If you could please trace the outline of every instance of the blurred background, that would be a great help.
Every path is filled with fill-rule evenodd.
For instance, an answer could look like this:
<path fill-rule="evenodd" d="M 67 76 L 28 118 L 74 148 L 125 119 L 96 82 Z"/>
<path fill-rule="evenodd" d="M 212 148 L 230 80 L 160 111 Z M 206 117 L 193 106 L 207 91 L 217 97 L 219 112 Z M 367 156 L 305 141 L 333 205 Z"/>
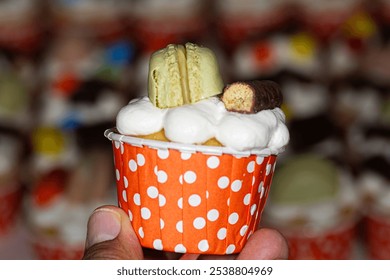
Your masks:
<path fill-rule="evenodd" d="M 285 152 L 279 156 L 271 192 L 261 224 L 279 229 L 288 239 L 291 259 L 390 259 L 390 0 L 384 0 L 224 0 L 205 1 L 195 0 L 0 0 L 0 259 L 80 259 L 83 252 L 87 220 L 93 209 L 102 204 L 116 204 L 115 182 L 110 142 L 103 136 L 104 130 L 115 125 L 115 118 L 119 109 L 133 98 L 146 95 L 148 64 L 150 53 L 171 43 L 193 42 L 211 48 L 217 55 L 225 83 L 253 79 L 272 79 L 281 85 L 284 96 L 284 110 L 292 139 Z"/>

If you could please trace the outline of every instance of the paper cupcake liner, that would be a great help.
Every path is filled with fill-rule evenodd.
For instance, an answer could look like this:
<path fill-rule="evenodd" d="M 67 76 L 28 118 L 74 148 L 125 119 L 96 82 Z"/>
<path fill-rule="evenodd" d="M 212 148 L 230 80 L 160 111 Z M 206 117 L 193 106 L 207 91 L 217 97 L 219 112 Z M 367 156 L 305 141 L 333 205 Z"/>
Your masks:
<path fill-rule="evenodd" d="M 53 240 L 48 240 L 44 238 L 42 239 L 37 238 L 32 241 L 32 247 L 34 252 L 37 259 L 42 260 L 81 260 L 83 256 L 84 252 L 84 245 L 68 245 L 66 244 L 53 242 Z"/>
<path fill-rule="evenodd" d="M 345 225 L 319 233 L 311 235 L 303 232 L 298 233 L 296 232 L 293 233 L 283 232 L 288 242 L 289 248 L 289 259 L 298 260 L 342 260 L 351 259 L 356 233 L 356 223 L 346 223 Z"/>
<path fill-rule="evenodd" d="M 180 145 L 157 141 L 146 141 L 138 138 L 122 136 L 107 130 L 106 136 L 113 141 L 113 146 L 119 205 L 127 213 L 142 246 L 159 250 L 183 253 L 230 254 L 240 252 L 249 237 L 257 227 L 267 198 L 275 166 L 276 155 L 222 153 L 223 147 L 210 147 L 191 145 Z"/>
<path fill-rule="evenodd" d="M 8 190 L 1 190 L 0 193 L 0 235 L 8 231 L 14 223 L 16 217 L 19 212 L 21 204 L 21 198 L 22 194 L 21 189 L 19 185 L 15 185 Z"/>
<path fill-rule="evenodd" d="M 390 218 L 377 215 L 373 214 L 369 214 L 364 218 L 365 230 L 366 246 L 369 259 L 390 260 Z"/>

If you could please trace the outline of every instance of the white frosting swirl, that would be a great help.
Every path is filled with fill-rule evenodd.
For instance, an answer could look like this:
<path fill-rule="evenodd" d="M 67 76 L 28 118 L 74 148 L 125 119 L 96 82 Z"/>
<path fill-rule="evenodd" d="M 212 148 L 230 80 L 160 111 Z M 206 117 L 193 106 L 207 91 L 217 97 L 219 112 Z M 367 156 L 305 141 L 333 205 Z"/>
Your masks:
<path fill-rule="evenodd" d="M 132 101 L 127 105 L 121 109 L 117 116 L 116 123 L 118 130 L 121 134 L 135 136 L 146 135 L 154 133 L 164 129 L 166 137 L 173 142 L 188 144 L 199 144 L 203 143 L 209 139 L 215 138 L 226 147 L 240 151 L 269 148 L 275 151 L 280 151 L 289 142 L 289 133 L 285 123 L 285 115 L 279 107 L 271 110 L 264 110 L 254 114 L 243 114 L 227 111 L 222 101 L 216 97 L 206 99 L 196 103 L 168 109 L 160 109 L 151 104 L 147 96 Z"/>

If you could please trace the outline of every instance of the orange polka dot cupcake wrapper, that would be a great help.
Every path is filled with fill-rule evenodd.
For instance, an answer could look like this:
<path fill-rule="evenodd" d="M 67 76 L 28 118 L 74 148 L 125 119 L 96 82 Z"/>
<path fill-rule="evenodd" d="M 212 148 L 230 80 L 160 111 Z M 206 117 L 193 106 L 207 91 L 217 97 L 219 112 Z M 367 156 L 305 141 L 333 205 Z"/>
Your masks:
<path fill-rule="evenodd" d="M 119 205 L 128 215 L 134 229 L 142 245 L 154 249 L 182 253 L 231 254 L 240 252 L 249 237 L 257 228 L 265 205 L 275 167 L 276 155 L 218 153 L 221 147 L 206 148 L 202 153 L 204 146 L 190 147 L 182 144 L 182 149 L 168 143 L 123 136 L 110 132 L 105 135 L 112 140 Z"/>

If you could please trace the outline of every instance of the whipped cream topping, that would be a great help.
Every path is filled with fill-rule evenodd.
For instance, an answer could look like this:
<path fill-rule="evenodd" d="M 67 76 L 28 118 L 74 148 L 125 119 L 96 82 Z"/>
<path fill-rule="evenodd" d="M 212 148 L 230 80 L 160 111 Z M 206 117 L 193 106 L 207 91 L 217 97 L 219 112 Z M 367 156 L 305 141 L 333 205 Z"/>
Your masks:
<path fill-rule="evenodd" d="M 283 112 L 279 107 L 271 110 L 264 110 L 254 114 L 244 114 L 227 111 L 222 101 L 216 97 L 209 98 L 196 103 L 168 109 L 160 109 L 152 105 L 148 97 L 141 97 L 141 98 L 133 100 L 119 111 L 116 121 L 117 129 L 121 134 L 133 136 L 140 136 L 155 133 L 164 129 L 166 136 L 170 141 L 185 144 L 199 144 L 203 143 L 209 139 L 215 138 L 226 147 L 241 151 L 269 148 L 272 152 L 276 153 L 280 152 L 289 141 L 289 133 L 285 123 L 285 116 Z"/>

